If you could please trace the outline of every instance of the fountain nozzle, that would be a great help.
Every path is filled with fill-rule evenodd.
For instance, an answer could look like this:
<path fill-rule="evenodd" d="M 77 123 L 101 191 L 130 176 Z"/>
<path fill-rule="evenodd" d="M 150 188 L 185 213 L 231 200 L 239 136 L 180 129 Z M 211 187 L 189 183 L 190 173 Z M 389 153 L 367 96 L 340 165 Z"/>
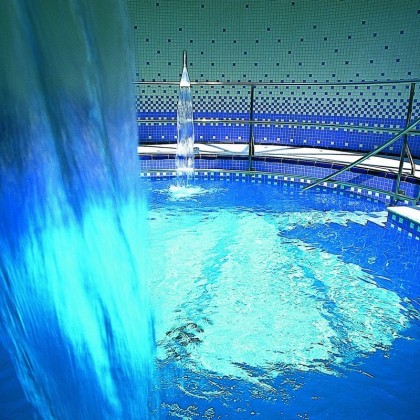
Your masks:
<path fill-rule="evenodd" d="M 183 68 L 186 68 L 187 66 L 187 52 L 185 49 L 183 52 Z"/>
<path fill-rule="evenodd" d="M 180 88 L 185 87 L 189 88 L 190 86 L 190 82 L 187 69 L 187 53 L 185 49 L 183 52 L 183 68 L 182 75 L 180 83 Z"/>

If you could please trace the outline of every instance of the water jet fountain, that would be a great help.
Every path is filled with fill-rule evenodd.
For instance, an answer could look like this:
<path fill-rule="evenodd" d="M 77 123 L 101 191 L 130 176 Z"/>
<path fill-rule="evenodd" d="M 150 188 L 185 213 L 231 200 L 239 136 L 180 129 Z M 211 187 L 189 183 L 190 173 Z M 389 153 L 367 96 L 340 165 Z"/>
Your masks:
<path fill-rule="evenodd" d="M 177 186 L 186 187 L 194 175 L 194 131 L 193 120 L 192 97 L 189 77 L 187 69 L 187 54 L 184 49 L 183 56 L 183 69 L 180 83 L 180 87 L 177 111 L 177 149 L 175 162 L 177 174 Z"/>

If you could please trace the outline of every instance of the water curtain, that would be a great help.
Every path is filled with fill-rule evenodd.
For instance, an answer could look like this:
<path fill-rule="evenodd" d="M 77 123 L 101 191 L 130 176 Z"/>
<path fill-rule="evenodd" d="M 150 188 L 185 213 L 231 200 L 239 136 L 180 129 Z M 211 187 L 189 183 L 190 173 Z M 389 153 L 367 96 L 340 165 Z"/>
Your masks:
<path fill-rule="evenodd" d="M 5 418 L 81 419 L 146 419 L 149 415 L 148 405 L 154 350 L 151 316 L 146 295 L 143 218 L 145 207 L 137 186 L 136 129 L 130 79 L 132 75 L 131 56 L 126 32 L 124 2 L 108 2 L 105 8 L 102 0 L 39 0 L 18 2 L 5 0 L 0 17 L 0 48 L 4 57 L 0 64 L 0 125 L 2 134 L 0 150 L 0 344 L 8 353 L 8 363 L 12 363 L 23 390 L 22 401 L 15 401 L 16 413 L 0 413 Z M 18 411 L 26 399 L 35 413 Z M 8 394 L 0 391 L 0 400 Z"/>
<path fill-rule="evenodd" d="M 177 182 L 178 186 L 188 186 L 190 179 L 193 178 L 194 172 L 194 133 L 193 118 L 192 97 L 189 78 L 187 68 L 187 55 L 185 50 L 183 53 L 183 69 L 181 78 L 178 104 L 177 111 L 177 145 L 176 160 Z"/>

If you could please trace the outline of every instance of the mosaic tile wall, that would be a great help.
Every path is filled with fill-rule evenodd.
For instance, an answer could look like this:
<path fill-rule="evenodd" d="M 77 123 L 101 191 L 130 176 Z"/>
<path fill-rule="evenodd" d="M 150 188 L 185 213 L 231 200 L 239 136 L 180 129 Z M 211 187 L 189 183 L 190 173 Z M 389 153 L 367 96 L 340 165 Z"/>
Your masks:
<path fill-rule="evenodd" d="M 342 168 L 342 165 L 334 163 L 300 160 L 302 159 L 264 157 L 256 157 L 252 162 L 251 170 L 259 172 L 281 174 L 285 176 L 291 176 L 318 179 L 329 175 Z M 354 168 L 350 171 L 345 172 L 334 178 L 338 181 L 352 184 L 355 188 L 360 187 L 371 189 L 377 189 L 389 192 L 396 192 L 396 174 L 362 168 Z M 195 160 L 195 170 L 210 170 L 249 171 L 249 157 L 239 156 L 198 155 Z M 140 155 L 140 172 L 167 170 L 175 170 L 175 162 L 174 155 L 166 155 L 162 154 L 156 155 Z M 413 198 L 417 199 L 420 195 L 420 181 L 413 177 L 404 175 L 401 179 L 400 189 L 408 199 Z M 392 197 L 388 195 L 382 199 L 390 201 Z M 366 194 L 373 192 L 369 190 Z"/>
<path fill-rule="evenodd" d="M 420 225 L 407 218 L 397 214 L 390 212 L 388 216 L 387 226 L 392 229 L 395 229 L 397 232 L 402 233 L 409 239 L 413 239 L 419 242 L 420 238 Z"/>
<path fill-rule="evenodd" d="M 182 68 L 182 51 L 187 49 L 190 80 L 195 81 L 252 82 L 347 82 L 405 80 L 411 81 L 420 79 L 420 2 L 408 0 L 317 0 L 182 0 L 126 0 L 131 21 L 136 58 L 133 81 L 179 81 Z M 388 85 L 308 86 L 256 86 L 254 94 L 254 119 L 259 121 L 300 123 L 296 126 L 290 125 L 261 124 L 254 126 L 253 133 L 256 142 L 320 147 L 362 151 L 372 150 L 391 138 L 393 132 L 382 130 L 405 128 L 410 83 Z M 250 86 L 192 86 L 194 118 L 230 119 L 234 122 L 195 123 L 196 142 L 247 142 L 250 136 L 250 126 L 243 122 L 250 118 Z M 136 85 L 137 114 L 141 121 L 175 118 L 178 88 L 172 85 Z M 176 124 L 172 122 L 139 123 L 139 142 L 176 142 Z M 420 83 L 418 83 L 413 108 L 413 118 L 420 116 Z M 419 136 L 412 136 L 413 155 L 420 157 Z M 346 127 L 315 127 L 304 123 L 332 124 Z M 399 154 L 400 146 L 396 143 L 386 153 Z M 367 127 L 361 132 L 346 126 Z"/>
<path fill-rule="evenodd" d="M 207 175 L 211 179 L 230 179 L 240 177 L 259 180 L 275 179 L 292 183 L 299 189 L 311 183 L 310 178 L 318 178 L 331 173 L 331 167 L 323 166 L 318 163 L 301 162 L 297 163 L 289 159 L 266 162 L 260 161 L 261 165 L 257 165 L 259 170 L 266 171 L 254 173 L 247 172 L 248 161 L 244 158 L 224 159 L 216 157 L 212 158 L 204 157 L 198 160 L 199 168 L 195 173 L 196 179 Z M 393 206 L 405 206 L 413 204 L 413 198 L 417 200 L 419 196 L 420 187 L 418 180 L 408 177 L 400 184 L 406 195 L 406 199 L 401 201 L 395 201 L 391 192 L 395 190 L 395 177 L 386 178 L 378 172 L 361 170 L 348 174 L 346 178 L 350 185 L 338 184 L 333 180 L 314 187 L 314 191 L 328 191 L 353 194 L 359 197 L 363 196 L 370 200 L 375 200 Z M 144 156 L 141 162 L 141 177 L 163 177 L 176 178 L 174 159 L 155 159 L 151 156 Z M 409 230 L 406 222 L 403 230 Z"/>

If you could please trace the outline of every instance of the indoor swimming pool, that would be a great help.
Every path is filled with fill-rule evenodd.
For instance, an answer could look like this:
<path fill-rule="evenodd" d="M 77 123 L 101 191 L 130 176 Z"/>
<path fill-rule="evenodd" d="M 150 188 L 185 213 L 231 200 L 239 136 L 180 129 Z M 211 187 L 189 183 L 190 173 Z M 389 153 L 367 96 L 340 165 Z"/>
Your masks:
<path fill-rule="evenodd" d="M 331 2 L 263 0 L 126 0 L 105 2 L 101 0 L 4 0 L 0 16 L 0 153 L 0 420 L 152 420 L 341 419 L 412 419 L 418 417 L 420 352 L 420 149 L 419 8 L 416 2 L 347 0 Z"/>
<path fill-rule="evenodd" d="M 175 180 L 144 180 L 149 193 L 150 267 L 149 278 L 157 347 L 159 414 L 160 418 L 206 419 L 287 418 L 414 418 L 417 408 L 419 360 L 420 336 L 418 289 L 419 246 L 417 241 L 407 248 L 393 231 L 384 228 L 387 213 L 384 203 L 332 190 L 303 192 L 298 184 L 272 180 L 261 184 L 249 175 L 228 173 L 197 180 L 191 188 L 175 187 Z"/>

